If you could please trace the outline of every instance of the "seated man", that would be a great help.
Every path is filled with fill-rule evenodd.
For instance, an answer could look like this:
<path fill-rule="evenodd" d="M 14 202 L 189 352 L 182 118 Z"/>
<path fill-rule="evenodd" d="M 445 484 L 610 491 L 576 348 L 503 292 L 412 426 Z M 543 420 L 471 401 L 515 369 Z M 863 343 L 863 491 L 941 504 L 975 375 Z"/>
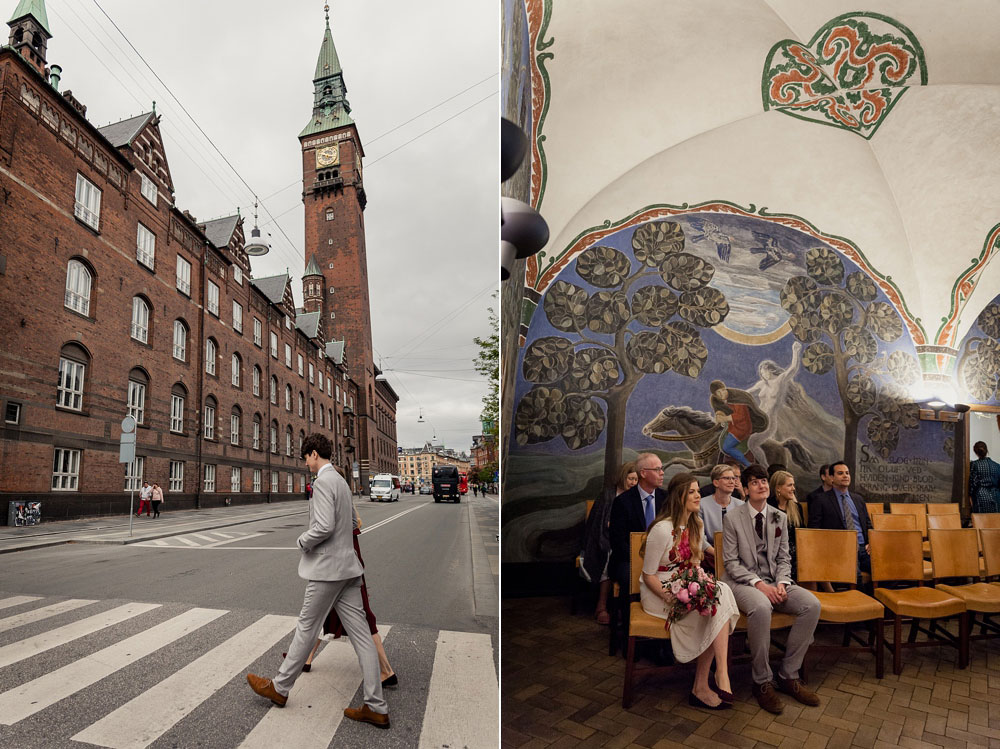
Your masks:
<path fill-rule="evenodd" d="M 823 494 L 832 488 L 832 475 L 830 465 L 825 464 L 820 467 L 819 476 L 822 484 L 807 494 L 805 500 L 808 504 L 818 499 Z"/>
<path fill-rule="evenodd" d="M 772 610 L 792 615 L 796 618 L 787 639 L 786 652 L 778 673 L 777 688 L 806 705 L 819 705 L 819 697 L 804 686 L 799 677 L 799 672 L 820 615 L 820 603 L 814 594 L 792 583 L 786 514 L 767 504 L 769 485 L 766 470 L 756 464 L 743 469 L 742 477 L 747 503 L 729 510 L 725 518 L 722 557 L 738 608 L 746 617 L 752 661 L 753 694 L 762 708 L 775 714 L 782 713 L 783 704 L 775 691 L 769 659 Z"/>
<path fill-rule="evenodd" d="M 665 494 L 662 488 L 664 470 L 659 457 L 652 453 L 642 453 L 636 457 L 637 485 L 617 496 L 612 506 L 609 523 L 609 537 L 611 549 L 609 571 L 625 593 L 629 591 L 630 536 L 631 532 L 645 532 L 661 507 Z"/>
<path fill-rule="evenodd" d="M 830 466 L 830 476 L 832 480 L 832 488 L 819 496 L 809 504 L 808 526 L 813 528 L 830 529 L 845 529 L 854 531 L 857 535 L 858 547 L 858 572 L 870 573 L 871 567 L 869 552 L 868 534 L 871 524 L 865 501 L 861 495 L 849 492 L 851 477 L 850 469 L 844 461 L 838 461 Z"/>

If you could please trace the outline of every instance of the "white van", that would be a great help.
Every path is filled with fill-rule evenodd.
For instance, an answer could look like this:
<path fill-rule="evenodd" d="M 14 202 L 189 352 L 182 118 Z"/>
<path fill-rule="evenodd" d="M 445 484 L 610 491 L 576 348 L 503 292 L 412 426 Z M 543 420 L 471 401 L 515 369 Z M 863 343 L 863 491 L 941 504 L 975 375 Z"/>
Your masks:
<path fill-rule="evenodd" d="M 370 501 L 399 501 L 401 490 L 401 486 L 398 478 L 390 474 L 376 474 L 372 481 L 370 496 Z"/>

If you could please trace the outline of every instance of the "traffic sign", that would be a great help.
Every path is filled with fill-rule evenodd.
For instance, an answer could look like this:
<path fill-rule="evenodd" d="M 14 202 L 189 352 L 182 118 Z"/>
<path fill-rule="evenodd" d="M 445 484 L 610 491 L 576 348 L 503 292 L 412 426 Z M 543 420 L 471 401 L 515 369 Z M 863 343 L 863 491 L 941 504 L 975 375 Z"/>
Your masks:
<path fill-rule="evenodd" d="M 121 424 L 122 432 L 120 439 L 120 446 L 119 463 L 131 463 L 135 461 L 136 445 L 136 419 L 131 415 L 126 415 Z"/>

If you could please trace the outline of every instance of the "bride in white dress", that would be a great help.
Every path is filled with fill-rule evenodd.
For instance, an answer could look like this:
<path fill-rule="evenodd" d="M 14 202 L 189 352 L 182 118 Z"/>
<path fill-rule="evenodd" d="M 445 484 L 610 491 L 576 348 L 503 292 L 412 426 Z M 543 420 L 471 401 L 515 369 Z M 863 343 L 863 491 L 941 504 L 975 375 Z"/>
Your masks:
<path fill-rule="evenodd" d="M 701 497 L 697 480 L 690 473 L 681 473 L 671 479 L 662 508 L 650 527 L 642 549 L 643 565 L 640 580 L 640 599 L 644 612 L 666 620 L 676 601 L 668 584 L 680 567 L 701 564 L 703 544 L 703 525 L 699 513 Z M 719 602 L 713 615 L 702 615 L 694 609 L 669 625 L 671 643 L 675 658 L 679 663 L 697 659 L 694 685 L 688 701 L 691 705 L 711 709 L 723 709 L 731 706 L 733 699 L 727 664 L 728 638 L 738 622 L 739 612 L 733 595 L 726 583 L 715 581 L 719 595 Z M 716 682 L 714 690 L 709 684 L 709 671 L 713 658 L 716 664 Z"/>

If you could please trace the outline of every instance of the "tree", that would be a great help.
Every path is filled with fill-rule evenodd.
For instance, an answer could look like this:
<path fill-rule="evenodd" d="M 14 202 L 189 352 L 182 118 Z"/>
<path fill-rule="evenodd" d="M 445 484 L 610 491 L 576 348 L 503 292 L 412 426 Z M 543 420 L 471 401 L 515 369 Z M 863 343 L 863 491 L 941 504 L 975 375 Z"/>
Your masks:
<path fill-rule="evenodd" d="M 911 429 L 918 427 L 919 412 L 902 387 L 914 384 L 920 379 L 920 368 L 915 358 L 906 352 L 879 353 L 878 339 L 884 342 L 893 342 L 903 334 L 902 321 L 892 306 L 876 300 L 877 286 L 867 275 L 859 271 L 845 275 L 844 263 L 832 249 L 821 247 L 806 252 L 806 275 L 792 277 L 786 283 L 780 295 L 781 306 L 790 314 L 789 323 L 794 336 L 805 345 L 802 362 L 806 370 L 818 376 L 833 370 L 843 406 L 845 430 L 844 459 L 853 472 L 856 464 L 857 436 L 861 421 L 868 416 L 867 437 L 882 457 L 888 457 L 898 445 L 900 427 Z"/>
<path fill-rule="evenodd" d="M 497 462 L 493 461 L 479 468 L 474 478 L 475 481 L 482 484 L 488 484 L 493 483 L 499 467 Z"/>
<path fill-rule="evenodd" d="M 523 376 L 536 385 L 520 399 L 515 415 L 515 435 L 520 445 L 544 442 L 559 436 L 574 451 L 594 444 L 607 429 L 605 453 L 605 492 L 612 492 L 621 462 L 627 400 L 640 380 L 648 374 L 662 375 L 672 371 L 684 377 L 697 378 L 709 356 L 699 329 L 719 325 L 730 312 L 724 293 L 708 285 L 716 270 L 708 261 L 685 252 L 685 233 L 677 222 L 657 221 L 638 226 L 632 237 L 635 264 L 623 251 L 607 246 L 594 246 L 582 252 L 575 262 L 578 275 L 600 291 L 590 294 L 586 289 L 565 281 L 556 281 L 544 296 L 543 309 L 551 326 L 571 336 L 544 336 L 531 343 L 523 357 Z"/>
<path fill-rule="evenodd" d="M 483 407 L 480 418 L 484 425 L 484 431 L 496 435 L 498 430 L 499 404 L 499 318 L 493 307 L 488 307 L 490 326 L 492 331 L 491 335 L 485 338 L 475 337 L 474 342 L 480 348 L 474 363 L 475 369 L 488 380 L 488 390 L 482 401 Z M 492 298 L 496 299 L 497 295 L 495 291 Z M 492 425 L 488 430 L 486 425 Z"/>
<path fill-rule="evenodd" d="M 991 302 L 977 317 L 976 324 L 984 335 L 967 338 L 958 368 L 960 380 L 971 395 L 980 402 L 992 401 L 997 396 L 1000 373 L 1000 305 Z"/>

